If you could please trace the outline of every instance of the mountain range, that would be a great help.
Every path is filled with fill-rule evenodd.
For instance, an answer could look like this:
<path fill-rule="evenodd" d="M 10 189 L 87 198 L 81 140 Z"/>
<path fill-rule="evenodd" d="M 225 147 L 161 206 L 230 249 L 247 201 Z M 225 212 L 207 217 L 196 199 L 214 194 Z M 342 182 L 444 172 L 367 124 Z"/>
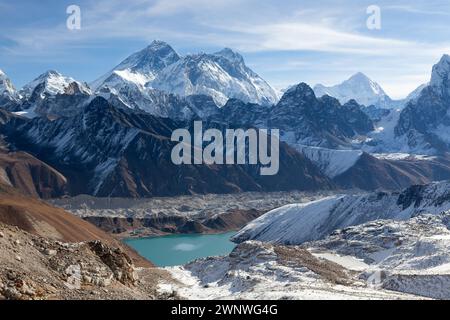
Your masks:
<path fill-rule="evenodd" d="M 54 71 L 45 72 L 20 90 L 16 90 L 7 76 L 0 72 L 0 103 L 3 110 L 0 128 L 6 155 L 25 153 L 53 173 L 43 180 L 41 174 L 28 173 L 28 192 L 47 197 L 63 194 L 79 194 L 83 192 L 99 196 L 127 196 L 134 197 L 199 193 L 218 193 L 243 191 L 310 190 L 325 188 L 398 189 L 417 183 L 426 183 L 450 178 L 450 149 L 448 109 L 450 105 L 450 58 L 446 54 L 433 68 L 430 83 L 415 90 L 403 107 L 393 107 L 398 103 L 389 98 L 380 86 L 360 72 L 342 84 L 332 87 L 317 86 L 313 89 L 304 83 L 292 86 L 280 98 L 267 83 L 245 65 L 243 57 L 229 48 L 212 54 L 179 55 L 172 47 L 161 41 L 155 41 L 146 48 L 132 55 L 90 85 Z M 191 128 L 194 119 L 203 119 L 206 128 L 271 128 L 280 130 L 281 148 L 281 170 L 277 178 L 268 179 L 259 177 L 255 166 L 175 166 L 170 163 L 171 132 L 177 128 Z M 11 184 L 20 184 L 12 171 L 5 173 Z M 55 192 L 47 192 L 51 185 L 55 186 Z"/>

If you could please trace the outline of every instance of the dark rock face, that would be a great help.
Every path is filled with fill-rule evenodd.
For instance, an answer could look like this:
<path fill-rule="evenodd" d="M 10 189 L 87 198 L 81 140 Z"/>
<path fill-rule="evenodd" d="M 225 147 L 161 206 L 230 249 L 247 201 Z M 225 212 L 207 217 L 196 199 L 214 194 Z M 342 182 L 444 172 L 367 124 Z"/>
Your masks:
<path fill-rule="evenodd" d="M 425 188 L 425 186 L 421 185 L 415 185 L 407 189 L 402 193 L 399 196 L 397 204 L 402 206 L 404 210 L 414 204 L 415 209 L 416 208 L 420 206 L 422 199 L 422 194 Z"/>
<path fill-rule="evenodd" d="M 381 120 L 382 118 L 387 116 L 390 114 L 391 110 L 389 109 L 380 108 L 372 105 L 373 106 L 363 107 L 361 109 L 362 111 L 367 114 L 372 121 L 377 122 Z"/>
<path fill-rule="evenodd" d="M 74 82 L 69 85 L 69 86 L 64 93 L 45 97 L 46 98 L 41 98 L 38 87 L 31 98 L 31 99 L 27 101 L 20 107 L 25 110 L 34 105 L 37 114 L 53 117 L 68 116 L 72 116 L 80 112 L 84 106 L 88 104 L 91 99 L 91 95 L 89 93 L 82 91 L 78 83 Z"/>
<path fill-rule="evenodd" d="M 276 106 L 269 108 L 254 104 L 246 104 L 238 100 L 229 100 L 216 117 L 216 121 L 225 121 L 235 125 L 255 127 L 280 129 L 281 139 L 292 145 L 302 145 L 317 146 L 329 148 L 337 148 L 350 145 L 350 140 L 356 136 L 366 134 L 374 129 L 371 119 L 362 111 L 360 106 L 353 100 L 341 106 L 337 99 L 327 96 L 317 99 L 312 89 L 307 85 L 303 83 L 287 91 Z"/>
<path fill-rule="evenodd" d="M 96 196 L 119 196 L 132 197 L 165 196 L 196 193 L 230 193 L 244 191 L 308 190 L 328 189 L 334 185 L 311 162 L 294 150 L 282 143 L 280 147 L 280 170 L 277 176 L 260 176 L 258 166 L 244 165 L 240 166 L 214 165 L 189 165 L 175 166 L 171 160 L 171 152 L 175 143 L 170 141 L 172 131 L 187 125 L 168 119 L 158 118 L 145 113 L 112 107 L 105 99 L 97 98 L 86 107 L 83 112 L 73 117 L 63 117 L 53 121 L 43 118 L 28 120 L 19 125 L 11 125 L 9 121 L 1 127 L 1 132 L 7 136 L 7 141 L 18 150 L 25 150 L 58 170 L 68 179 L 68 190 L 71 195 L 83 194 L 87 193 Z"/>
<path fill-rule="evenodd" d="M 406 136 L 408 145 L 412 149 L 416 149 L 427 150 L 432 149 L 439 153 L 444 153 L 450 151 L 450 144 L 446 131 L 450 125 L 450 83 L 449 79 L 450 71 L 450 56 L 445 55 L 433 68 L 432 76 L 430 84 L 422 90 L 418 98 L 410 102 L 402 112 L 398 123 L 395 129 L 396 136 Z"/>

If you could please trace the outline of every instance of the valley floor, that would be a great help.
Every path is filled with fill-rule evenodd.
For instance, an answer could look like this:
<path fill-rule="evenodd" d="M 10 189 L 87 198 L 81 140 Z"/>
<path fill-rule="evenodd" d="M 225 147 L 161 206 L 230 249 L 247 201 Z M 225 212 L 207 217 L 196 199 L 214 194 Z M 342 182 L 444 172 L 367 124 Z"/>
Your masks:
<path fill-rule="evenodd" d="M 252 220 L 273 209 L 292 203 L 303 203 L 316 200 L 335 193 L 329 191 L 315 193 L 295 192 L 247 193 L 216 195 L 215 194 L 142 199 L 118 198 L 98 198 L 84 195 L 75 197 L 50 200 L 50 203 L 90 222 L 106 232 L 115 234 L 118 238 L 134 238 L 172 234 L 205 234 L 222 233 L 239 230 Z"/>

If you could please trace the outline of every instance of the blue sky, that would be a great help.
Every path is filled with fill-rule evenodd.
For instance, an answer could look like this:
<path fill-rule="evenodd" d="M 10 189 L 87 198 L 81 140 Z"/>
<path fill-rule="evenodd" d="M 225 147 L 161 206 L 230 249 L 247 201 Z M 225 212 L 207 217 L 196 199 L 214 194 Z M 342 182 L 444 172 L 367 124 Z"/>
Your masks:
<path fill-rule="evenodd" d="M 331 0 L 327 1 L 315 0 L 268 0 L 99 0 L 95 1 L 81 0 L 26 0 L 14 1 L 0 0 L 0 68 L 9 75 L 18 88 L 48 69 L 54 69 L 80 80 L 90 82 L 110 69 L 130 54 L 143 48 L 155 39 L 167 41 L 181 54 L 216 51 L 224 47 L 236 48 L 244 57 L 248 65 L 275 87 L 282 88 L 302 81 L 310 84 L 323 83 L 328 85 L 340 82 L 359 70 L 381 84 L 393 98 L 402 98 L 420 84 L 429 80 L 432 65 L 445 53 L 450 53 L 450 2 L 445 0 L 388 1 L 374 0 Z M 73 3 L 81 8 L 81 30 L 71 31 L 66 28 L 66 8 Z M 381 9 L 381 30 L 369 30 L 366 25 L 367 15 L 366 10 L 369 5 L 378 5 Z"/>

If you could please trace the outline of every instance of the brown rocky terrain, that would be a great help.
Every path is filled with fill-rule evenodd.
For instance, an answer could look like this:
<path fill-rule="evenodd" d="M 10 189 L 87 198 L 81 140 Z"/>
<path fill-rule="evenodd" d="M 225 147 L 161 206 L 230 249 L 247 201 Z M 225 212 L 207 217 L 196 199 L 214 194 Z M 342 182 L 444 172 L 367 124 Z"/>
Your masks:
<path fill-rule="evenodd" d="M 158 284 L 162 281 L 172 281 L 166 272 L 155 268 L 136 268 L 131 259 L 122 249 L 111 247 L 100 241 L 69 243 L 58 241 L 28 233 L 16 227 L 0 223 L 0 300 L 8 299 L 17 300 L 62 300 L 66 299 L 75 300 L 152 299 L 169 299 L 175 297 L 158 293 Z"/>
<path fill-rule="evenodd" d="M 0 222 L 9 225 L 17 227 L 29 233 L 58 241 L 73 243 L 99 240 L 114 247 L 120 247 L 131 256 L 137 265 L 142 266 L 152 266 L 149 262 L 141 257 L 130 248 L 103 231 L 91 224 L 59 208 L 56 208 L 38 199 L 25 196 L 11 187 L 0 185 Z"/>

